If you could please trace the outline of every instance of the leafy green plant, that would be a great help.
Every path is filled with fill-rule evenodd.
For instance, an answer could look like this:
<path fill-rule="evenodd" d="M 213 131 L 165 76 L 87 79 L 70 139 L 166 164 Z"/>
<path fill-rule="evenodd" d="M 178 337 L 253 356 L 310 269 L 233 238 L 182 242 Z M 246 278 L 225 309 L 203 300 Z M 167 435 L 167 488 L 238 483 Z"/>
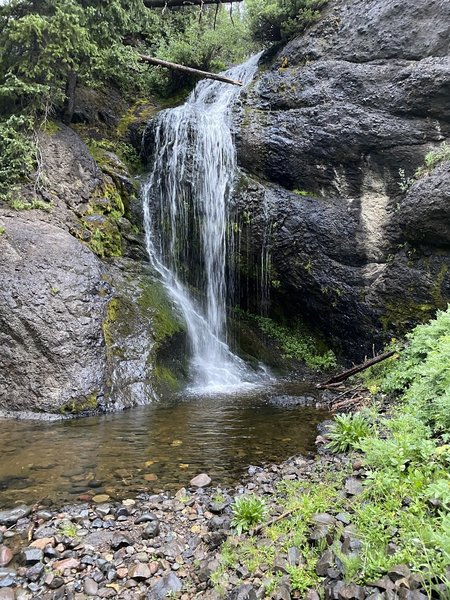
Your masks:
<path fill-rule="evenodd" d="M 416 170 L 415 177 L 417 179 L 421 177 L 430 171 L 443 161 L 450 160 L 450 144 L 444 141 L 438 148 L 434 149 L 425 155 L 424 161 L 425 165 Z"/>
<path fill-rule="evenodd" d="M 267 509 L 265 501 L 261 498 L 255 495 L 244 495 L 236 498 L 231 508 L 233 513 L 232 525 L 240 536 L 243 531 L 248 531 L 258 524 L 263 522 L 267 513 Z"/>
<path fill-rule="evenodd" d="M 5 228 L 2 226 L 0 226 L 0 236 L 4 235 L 5 231 Z"/>
<path fill-rule="evenodd" d="M 69 538 L 73 538 L 77 537 L 77 532 L 78 530 L 76 524 L 73 523 L 69 521 L 64 521 L 64 522 L 60 524 L 59 528 L 61 532 L 62 535 Z"/>
<path fill-rule="evenodd" d="M 336 415 L 334 422 L 328 435 L 330 441 L 326 446 L 334 452 L 345 452 L 349 450 L 353 450 L 359 448 L 361 441 L 365 438 L 369 437 L 373 432 L 373 427 L 365 415 L 361 413 Z"/>

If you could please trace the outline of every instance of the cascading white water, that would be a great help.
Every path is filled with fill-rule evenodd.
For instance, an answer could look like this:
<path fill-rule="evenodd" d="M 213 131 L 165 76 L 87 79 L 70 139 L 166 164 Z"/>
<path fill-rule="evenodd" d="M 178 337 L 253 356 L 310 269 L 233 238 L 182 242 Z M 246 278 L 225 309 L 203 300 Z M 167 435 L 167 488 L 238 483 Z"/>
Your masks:
<path fill-rule="evenodd" d="M 152 170 L 143 188 L 144 219 L 147 249 L 152 262 L 170 295 L 180 309 L 185 320 L 192 351 L 191 370 L 193 385 L 196 389 L 223 390 L 249 382 L 255 377 L 240 358 L 232 353 L 227 343 L 226 328 L 226 264 L 227 204 L 233 185 L 236 169 L 236 154 L 231 131 L 231 109 L 240 92 L 240 87 L 214 81 L 206 80 L 199 82 L 184 105 L 161 112 L 151 124 L 154 149 Z M 257 70 L 258 54 L 244 64 L 230 69 L 226 75 L 247 85 Z"/>

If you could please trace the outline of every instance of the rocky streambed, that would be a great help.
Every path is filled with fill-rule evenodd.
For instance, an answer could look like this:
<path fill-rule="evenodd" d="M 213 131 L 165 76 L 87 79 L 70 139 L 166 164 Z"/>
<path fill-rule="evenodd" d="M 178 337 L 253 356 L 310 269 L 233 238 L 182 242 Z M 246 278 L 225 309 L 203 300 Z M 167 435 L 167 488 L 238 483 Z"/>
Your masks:
<path fill-rule="evenodd" d="M 266 499 L 269 523 L 291 518 L 277 502 L 273 491 L 280 486 L 303 482 L 306 488 L 322 481 L 326 472 L 347 473 L 338 494 L 350 506 L 362 491 L 363 472 L 360 460 L 343 456 L 333 456 L 322 450 L 315 458 L 293 457 L 278 465 L 250 466 L 244 480 L 235 487 L 225 489 L 213 486 L 207 474 L 194 478 L 176 493 L 142 494 L 135 498 L 112 503 L 103 495 L 96 496 L 90 502 L 67 505 L 57 510 L 38 505 L 32 507 L 22 506 L 0 512 L 0 599 L 4 600 L 112 598 L 162 600 L 167 597 L 189 600 L 194 598 L 240 600 L 307 598 L 313 600 L 323 597 L 332 600 L 427 600 L 419 578 L 404 565 L 397 565 L 382 577 L 368 585 L 360 585 L 344 580 L 343 564 L 338 555 L 357 555 L 362 546 L 353 528 L 351 511 L 339 510 L 313 514 L 307 524 L 307 544 L 321 552 L 315 570 L 320 582 L 319 589 L 297 589 L 292 567 L 302 569 L 302 550 L 294 545 L 287 547 L 287 536 L 269 540 L 264 527 L 252 537 L 255 548 L 276 544 L 276 557 L 273 563 L 250 568 L 248 561 L 237 559 L 232 565 L 223 554 L 223 542 L 238 550 L 248 542 L 249 534 L 238 536 L 232 526 L 232 503 L 237 495 L 254 494 Z M 316 441 L 323 449 L 323 439 L 320 435 Z M 340 535 L 336 549 L 336 530 Z"/>

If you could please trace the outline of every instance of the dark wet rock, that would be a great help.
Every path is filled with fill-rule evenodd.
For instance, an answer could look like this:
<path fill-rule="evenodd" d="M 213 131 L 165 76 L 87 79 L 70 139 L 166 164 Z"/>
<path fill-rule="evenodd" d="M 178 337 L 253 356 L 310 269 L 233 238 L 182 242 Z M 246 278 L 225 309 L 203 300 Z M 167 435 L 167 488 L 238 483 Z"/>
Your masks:
<path fill-rule="evenodd" d="M 448 103 L 450 16 L 447 2 L 439 0 L 428 6 L 420 0 L 412 0 L 404 12 L 402 5 L 384 0 L 365 0 L 355 3 L 338 0 L 329 3 L 322 20 L 269 58 L 243 101 L 238 138 L 239 162 L 245 172 L 238 191 L 237 214 L 250 216 L 239 221 L 243 251 L 240 257 L 246 296 L 258 287 L 253 275 L 261 261 L 263 247 L 270 248 L 272 268 L 278 279 L 277 289 L 271 290 L 273 308 L 311 319 L 345 348 L 362 358 L 374 343 L 379 347 L 394 333 L 403 333 L 416 322 L 430 318 L 437 307 L 444 308 L 450 297 L 450 274 L 444 273 L 449 257 L 449 164 L 443 164 L 402 192 L 401 168 L 407 178 L 412 176 L 428 152 L 450 136 L 450 121 Z M 429 36 L 421 34 L 429 27 L 434 32 Z"/>
<path fill-rule="evenodd" d="M 227 596 L 227 600 L 257 600 L 257 595 L 255 590 L 251 584 L 243 584 L 234 590 Z"/>
<path fill-rule="evenodd" d="M 179 578 L 173 573 L 169 572 L 162 577 L 154 584 L 152 586 L 147 596 L 147 600 L 164 600 L 171 592 L 176 594 L 182 590 L 182 584 Z"/>
<path fill-rule="evenodd" d="M 12 509 L 4 510 L 0 510 L 0 525 L 5 525 L 9 526 L 14 524 L 20 519 L 28 516 L 31 512 L 31 508 L 25 505 L 21 505 Z"/>
<path fill-rule="evenodd" d="M 339 600 L 365 600 L 365 593 L 363 587 L 355 584 L 347 584 L 340 588 L 338 594 Z"/>
<path fill-rule="evenodd" d="M 334 556 L 333 552 L 328 548 L 322 555 L 319 559 L 317 563 L 316 570 L 317 575 L 324 577 L 327 575 L 328 570 L 334 567 Z"/>
<path fill-rule="evenodd" d="M 411 572 L 407 565 L 401 564 L 390 568 L 388 572 L 389 578 L 394 582 L 395 582 L 401 579 L 409 579 Z"/>
<path fill-rule="evenodd" d="M 110 544 L 111 546 L 114 550 L 118 550 L 120 548 L 133 545 L 133 541 L 127 536 L 121 533 L 114 533 L 111 540 Z"/>

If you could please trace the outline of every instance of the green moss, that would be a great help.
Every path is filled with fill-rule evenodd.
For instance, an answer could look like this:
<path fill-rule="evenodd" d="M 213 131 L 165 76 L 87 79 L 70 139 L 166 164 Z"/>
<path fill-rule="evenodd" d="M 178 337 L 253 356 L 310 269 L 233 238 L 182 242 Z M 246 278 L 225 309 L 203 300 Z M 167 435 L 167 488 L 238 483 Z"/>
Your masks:
<path fill-rule="evenodd" d="M 51 203 L 45 202 L 41 200 L 35 199 L 28 201 L 24 201 L 21 199 L 15 199 L 10 202 L 10 206 L 15 210 L 19 211 L 28 210 L 39 209 L 48 212 L 52 210 L 53 206 Z"/>
<path fill-rule="evenodd" d="M 180 321 L 177 317 L 171 304 L 161 283 L 156 281 L 150 280 L 141 286 L 141 294 L 138 300 L 138 304 L 143 313 L 147 313 L 151 318 L 153 323 L 155 339 L 157 344 L 161 344 L 165 339 L 172 336 L 176 333 L 182 331 L 183 327 Z"/>
<path fill-rule="evenodd" d="M 159 365 L 155 365 L 153 372 L 155 383 L 158 388 L 158 390 L 162 390 L 170 392 L 178 392 L 181 388 L 181 383 L 175 376 L 170 369 L 162 365 L 157 364 Z"/>
<path fill-rule="evenodd" d="M 448 266 L 444 262 L 441 266 L 437 276 L 435 282 L 432 287 L 431 291 L 431 295 L 433 299 L 436 308 L 445 309 L 448 302 L 448 298 L 444 298 L 442 290 L 442 285 L 446 276 L 448 272 Z"/>
<path fill-rule="evenodd" d="M 5 228 L 2 226 L 0 226 L 0 236 L 4 235 L 5 231 Z"/>
<path fill-rule="evenodd" d="M 411 326 L 411 322 L 424 322 L 432 318 L 436 307 L 429 303 L 417 303 L 413 301 L 406 301 L 399 299 L 392 299 L 385 302 L 386 311 L 384 315 L 379 318 L 384 331 L 389 331 L 393 326 L 400 333 L 405 333 Z"/>
<path fill-rule="evenodd" d="M 159 111 L 159 107 L 153 104 L 149 104 L 148 100 L 144 99 L 139 99 L 123 114 L 119 121 L 116 131 L 119 138 L 124 138 L 126 134 L 132 125 L 147 122 Z"/>
<path fill-rule="evenodd" d="M 65 415 L 71 415 L 75 416 L 86 412 L 90 412 L 94 411 L 97 407 L 97 392 L 93 392 L 84 399 L 79 401 L 71 401 L 67 403 L 60 407 L 59 412 Z"/>

